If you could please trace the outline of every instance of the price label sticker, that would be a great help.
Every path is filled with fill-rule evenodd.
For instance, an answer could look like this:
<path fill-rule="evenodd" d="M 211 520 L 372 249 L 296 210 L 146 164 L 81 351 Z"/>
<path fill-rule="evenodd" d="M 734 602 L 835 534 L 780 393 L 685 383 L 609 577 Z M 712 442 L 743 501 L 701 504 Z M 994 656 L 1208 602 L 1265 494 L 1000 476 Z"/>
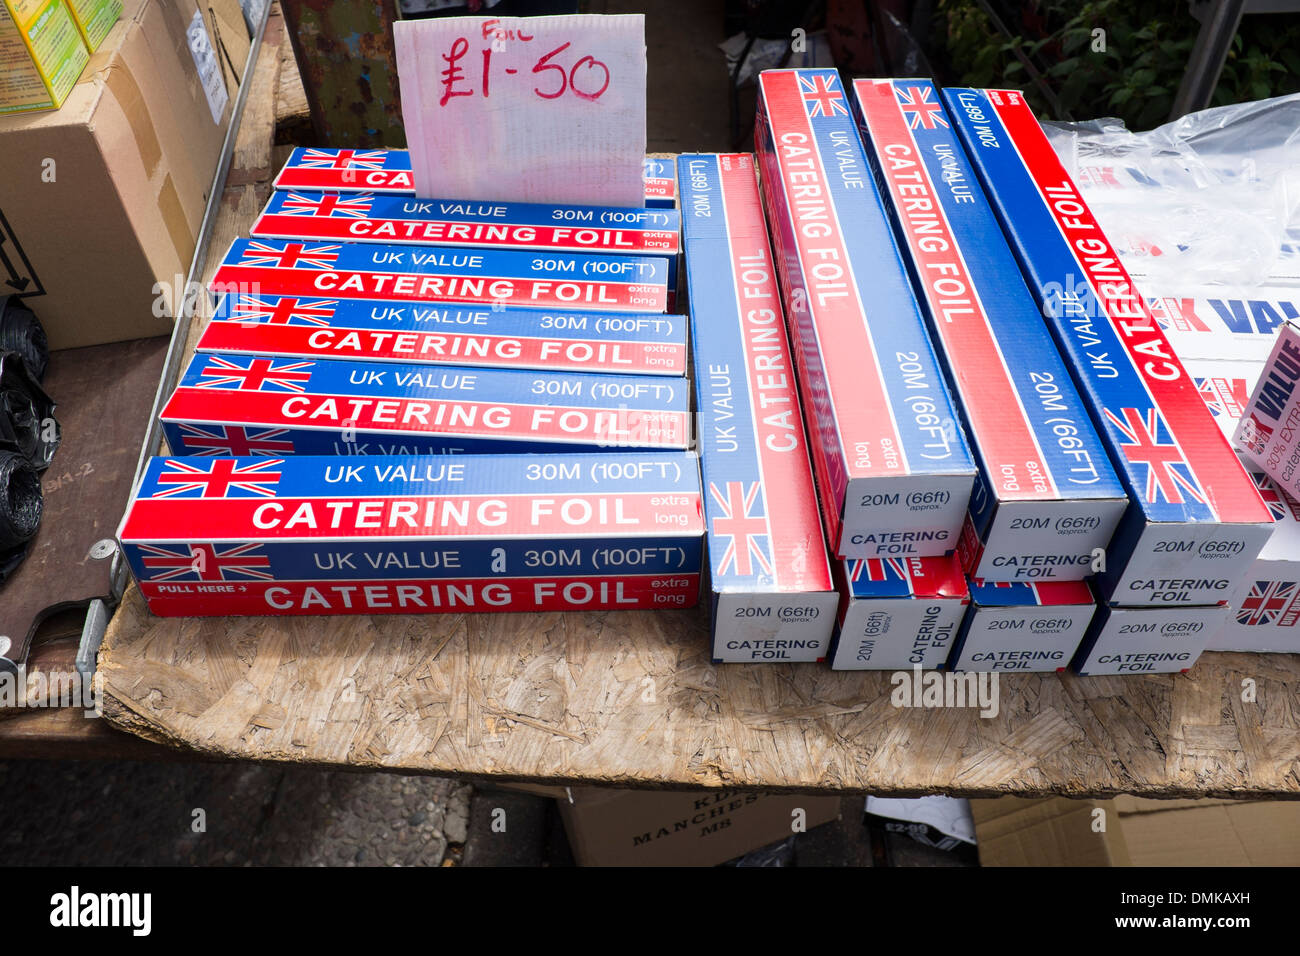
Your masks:
<path fill-rule="evenodd" d="M 642 170 L 646 140 L 646 53 L 642 15 L 577 15 L 523 18 L 458 17 L 400 21 L 393 25 L 404 118 L 417 195 L 436 198 L 632 206 L 644 205 Z"/>

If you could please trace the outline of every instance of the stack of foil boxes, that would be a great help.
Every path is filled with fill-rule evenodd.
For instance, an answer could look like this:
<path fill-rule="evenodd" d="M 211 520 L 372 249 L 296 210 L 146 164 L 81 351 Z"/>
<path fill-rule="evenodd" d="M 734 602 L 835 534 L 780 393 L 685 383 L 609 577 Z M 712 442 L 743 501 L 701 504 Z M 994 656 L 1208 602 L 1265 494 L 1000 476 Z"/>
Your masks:
<path fill-rule="evenodd" d="M 215 272 L 212 288 L 221 298 L 160 417 L 172 457 L 151 461 L 119 531 L 128 559 L 152 610 L 160 614 L 357 613 L 688 607 L 698 601 L 703 534 L 698 461 L 693 454 L 686 373 L 687 317 L 665 313 L 674 291 L 681 218 L 674 207 L 619 208 L 455 201 L 411 197 L 400 154 L 379 150 L 299 150 L 247 239 L 236 239 Z M 672 196 L 662 171 L 648 166 L 657 194 Z"/>

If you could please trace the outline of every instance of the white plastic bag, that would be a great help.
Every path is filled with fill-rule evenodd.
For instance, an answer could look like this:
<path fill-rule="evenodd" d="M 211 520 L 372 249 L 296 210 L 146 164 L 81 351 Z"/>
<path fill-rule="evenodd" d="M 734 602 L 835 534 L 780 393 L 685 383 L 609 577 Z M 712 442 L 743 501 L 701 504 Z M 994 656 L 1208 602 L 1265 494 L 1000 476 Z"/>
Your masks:
<path fill-rule="evenodd" d="M 1145 133 L 1131 133 L 1119 119 L 1109 118 L 1074 124 L 1045 124 L 1050 140 L 1131 272 L 1164 286 L 1219 285 L 1248 288 L 1260 285 L 1300 285 L 1300 93 L 1287 96 L 1199 111 Z"/>

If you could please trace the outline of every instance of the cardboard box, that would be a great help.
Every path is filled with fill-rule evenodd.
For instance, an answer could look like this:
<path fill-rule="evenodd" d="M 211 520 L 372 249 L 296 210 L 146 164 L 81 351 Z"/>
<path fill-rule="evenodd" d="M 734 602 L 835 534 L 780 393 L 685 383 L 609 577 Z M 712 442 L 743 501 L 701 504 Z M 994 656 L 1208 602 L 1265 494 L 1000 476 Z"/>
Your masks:
<path fill-rule="evenodd" d="M 676 290 L 681 221 L 677 210 L 526 203 L 470 202 L 385 195 L 344 195 L 332 192 L 275 191 L 249 232 L 254 238 L 327 239 L 356 242 L 398 243 L 413 246 L 517 249 L 615 255 L 654 255 L 668 258 L 668 290 Z"/>
<path fill-rule="evenodd" d="M 686 196 L 685 245 L 692 309 L 698 320 L 692 323 L 694 376 L 711 570 L 713 657 L 715 661 L 816 661 L 826 657 L 837 605 L 816 498 L 789 343 L 751 154 L 683 154 L 678 161 Z"/>
<path fill-rule="evenodd" d="M 383 195 L 345 195 L 329 192 L 275 191 L 250 230 L 251 237 L 331 239 L 340 241 L 392 243 L 420 246 L 486 247 L 637 255 L 675 256 L 680 250 L 681 219 L 676 210 L 523 203 L 470 202 Z"/>
<path fill-rule="evenodd" d="M 593 456 L 474 456 L 442 457 L 153 458 L 149 464 L 118 531 L 124 553 L 154 614 L 162 615 L 317 613 L 405 613 L 686 607 L 697 601 L 702 545 L 698 470 L 691 454 Z"/>
<path fill-rule="evenodd" d="M 1300 803 L 1292 801 L 1240 801 L 1213 799 L 1145 799 L 1124 795 L 1111 800 L 1078 800 L 1061 798 L 1031 800 L 1015 797 L 970 800 L 981 866 L 1300 866 Z M 1105 830 L 1097 830 L 1094 822 L 1104 818 Z"/>
<path fill-rule="evenodd" d="M 970 594 L 969 608 L 949 664 L 951 670 L 1001 673 L 1058 672 L 1067 669 L 1097 610 L 1094 598 L 1086 582 L 1007 583 L 973 580 L 969 582 Z"/>
<path fill-rule="evenodd" d="M 1213 604 L 1233 591 L 1271 533 L 1271 519 L 1253 484 L 1215 424 L 1195 386 L 1050 144 L 1021 93 L 1016 91 L 950 89 L 945 92 L 951 116 L 1060 347 L 1132 501 L 1114 537 L 1097 584 L 1103 599 L 1116 605 Z"/>
<path fill-rule="evenodd" d="M 314 190 L 345 193 L 358 192 L 414 196 L 414 185 L 409 151 L 398 149 L 368 149 L 296 147 L 277 176 L 274 185 L 277 190 Z M 671 208 L 676 205 L 672 160 L 647 156 L 645 162 L 646 208 Z"/>
<path fill-rule="evenodd" d="M 69 94 L 89 59 L 89 52 L 81 38 L 74 18 L 65 0 L 0 0 L 0 114 L 57 109 Z"/>
<path fill-rule="evenodd" d="M 1205 650 L 1300 653 L 1300 503 L 1283 492 L 1261 471 L 1251 471 L 1252 475 L 1275 519 L 1274 532 L 1237 591 L 1228 601 L 1232 611 L 1224 627 L 1211 636 Z"/>
<path fill-rule="evenodd" d="M 199 11 L 185 0 L 128 0 L 126 9 L 59 111 L 0 117 L 0 246 L 8 265 L 0 261 L 0 288 L 16 289 L 45 325 L 52 348 L 63 349 L 171 333 L 171 316 L 181 297 L 229 117 L 229 101 L 223 88 L 209 101 L 189 40 L 188 26 Z"/>
<path fill-rule="evenodd" d="M 300 361 L 272 356 L 201 353 L 194 355 L 159 416 L 170 448 L 180 454 L 454 454 L 478 452 L 543 452 L 689 448 L 689 397 L 684 380 L 649 377 L 331 361 Z"/>
<path fill-rule="evenodd" d="M 668 261 L 662 258 L 556 253 L 540 254 L 518 250 L 470 249 L 267 239 L 235 239 L 213 276 L 211 290 L 217 293 L 268 293 L 446 303 L 497 304 L 501 306 L 606 311 L 664 312 L 668 304 Z"/>
<path fill-rule="evenodd" d="M 1226 605 L 1203 607 L 1174 606 L 1133 608 L 1101 605 L 1073 663 L 1074 669 L 1081 674 L 1132 674 L 1185 672 L 1193 666 L 1210 639 L 1227 624 L 1230 610 Z"/>
<path fill-rule="evenodd" d="M 1279 328 L 1288 321 L 1300 321 L 1300 288 L 1261 288 L 1242 290 L 1212 288 L 1153 295 L 1145 289 L 1151 310 L 1179 358 L 1185 362 L 1190 359 L 1262 363 L 1267 357 Z"/>
<path fill-rule="evenodd" d="M 1280 489 L 1293 497 L 1300 498 L 1300 391 L 1296 388 L 1300 379 L 1300 323 L 1288 322 L 1282 326 L 1248 402 L 1235 436 L 1237 444 L 1246 458 L 1275 481 Z"/>
<path fill-rule="evenodd" d="M 885 211 L 870 183 L 871 173 L 836 70 L 769 70 L 760 75 L 755 140 L 761 166 L 764 197 L 776 247 L 823 515 L 832 549 L 843 557 L 938 556 L 954 549 L 970 499 L 976 470 Z"/>
<path fill-rule="evenodd" d="M 233 99 L 237 94 L 251 49 L 251 39 L 249 29 L 239 0 L 200 0 L 204 20 L 220 69 L 222 79 L 229 96 Z"/>
<path fill-rule="evenodd" d="M 557 801 L 577 864 L 585 866 L 713 866 L 791 836 L 798 810 L 807 829 L 839 818 L 840 798 L 772 794 L 756 791 L 641 791 L 570 787 L 571 800 Z"/>
<path fill-rule="evenodd" d="M 1213 359 L 1197 359 L 1183 358 L 1182 364 L 1192 379 L 1221 432 L 1235 447 L 1236 433 L 1250 396 L 1264 368 L 1263 361 L 1254 362 Z"/>
<path fill-rule="evenodd" d="M 235 293 L 222 298 L 195 348 L 200 351 L 255 353 L 289 356 L 551 370 L 685 376 L 687 360 L 687 318 L 679 315 L 551 312 L 536 310 L 453 307 L 382 300 L 331 300 L 269 294 Z"/>
<path fill-rule="evenodd" d="M 950 125 L 935 86 L 928 80 L 860 80 L 854 82 L 854 106 L 880 192 L 890 212 L 950 385 L 955 395 L 980 472 L 963 536 L 963 567 L 968 574 L 987 580 L 1078 580 L 1092 575 L 1094 553 L 1106 548 L 1128 502 L 1086 408 L 1027 288 L 990 206 Z"/>
<path fill-rule="evenodd" d="M 830 666 L 836 670 L 872 670 L 937 669 L 946 667 L 966 611 L 969 592 L 956 555 L 938 557 L 903 559 L 860 559 L 843 562 L 835 568 L 841 595 L 836 636 Z"/>
<path fill-rule="evenodd" d="M 68 0 L 69 10 L 85 45 L 92 54 L 97 51 L 122 13 L 123 7 L 121 0 Z"/>

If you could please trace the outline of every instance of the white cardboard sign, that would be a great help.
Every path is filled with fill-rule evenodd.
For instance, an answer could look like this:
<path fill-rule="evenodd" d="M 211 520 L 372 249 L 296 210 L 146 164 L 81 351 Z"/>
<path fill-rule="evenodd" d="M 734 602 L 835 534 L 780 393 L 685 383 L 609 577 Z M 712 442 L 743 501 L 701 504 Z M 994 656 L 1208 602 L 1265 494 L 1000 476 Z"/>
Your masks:
<path fill-rule="evenodd" d="M 643 15 L 574 15 L 524 18 L 461 17 L 398 21 L 394 31 L 403 113 L 417 196 L 436 198 L 632 206 L 644 205 L 642 174 L 646 135 L 646 58 Z"/>

